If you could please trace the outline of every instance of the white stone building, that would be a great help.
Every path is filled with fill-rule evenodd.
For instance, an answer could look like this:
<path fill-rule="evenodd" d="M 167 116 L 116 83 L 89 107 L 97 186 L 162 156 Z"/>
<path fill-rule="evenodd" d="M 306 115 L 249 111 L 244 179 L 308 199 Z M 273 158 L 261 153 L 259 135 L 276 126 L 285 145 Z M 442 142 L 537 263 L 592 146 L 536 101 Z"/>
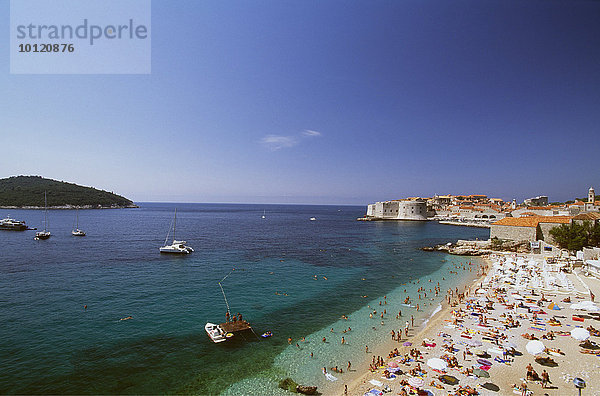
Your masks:
<path fill-rule="evenodd" d="M 411 220 L 422 221 L 427 220 L 427 206 L 426 201 L 419 199 L 413 200 L 394 200 L 374 203 L 367 206 L 367 218 L 370 218 L 374 220 Z"/>

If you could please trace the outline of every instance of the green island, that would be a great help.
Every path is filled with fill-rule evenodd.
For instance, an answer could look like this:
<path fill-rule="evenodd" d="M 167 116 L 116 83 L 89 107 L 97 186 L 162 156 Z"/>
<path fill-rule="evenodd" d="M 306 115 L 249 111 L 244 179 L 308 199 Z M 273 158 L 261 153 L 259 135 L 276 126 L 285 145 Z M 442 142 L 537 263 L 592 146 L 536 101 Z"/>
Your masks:
<path fill-rule="evenodd" d="M 15 176 L 7 178 L 0 179 L 0 208 L 44 208 L 44 192 L 47 193 L 48 208 L 134 208 L 138 207 L 132 201 L 120 195 L 90 187 L 81 186 L 76 184 L 44 178 L 39 176 Z"/>

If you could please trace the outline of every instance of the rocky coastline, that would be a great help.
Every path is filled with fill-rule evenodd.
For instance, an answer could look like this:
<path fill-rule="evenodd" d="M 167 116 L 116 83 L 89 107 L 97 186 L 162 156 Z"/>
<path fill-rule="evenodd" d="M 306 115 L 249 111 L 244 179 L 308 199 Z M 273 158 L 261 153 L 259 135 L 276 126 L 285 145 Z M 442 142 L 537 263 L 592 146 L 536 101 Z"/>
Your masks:
<path fill-rule="evenodd" d="M 494 252 L 503 252 L 526 253 L 530 252 L 530 247 L 529 242 L 525 241 L 518 242 L 512 241 L 505 241 L 493 240 L 479 241 L 459 240 L 455 243 L 449 243 L 438 245 L 431 247 L 424 247 L 420 250 L 427 251 L 436 251 L 443 252 L 454 255 L 467 256 L 475 256 L 488 255 Z"/>

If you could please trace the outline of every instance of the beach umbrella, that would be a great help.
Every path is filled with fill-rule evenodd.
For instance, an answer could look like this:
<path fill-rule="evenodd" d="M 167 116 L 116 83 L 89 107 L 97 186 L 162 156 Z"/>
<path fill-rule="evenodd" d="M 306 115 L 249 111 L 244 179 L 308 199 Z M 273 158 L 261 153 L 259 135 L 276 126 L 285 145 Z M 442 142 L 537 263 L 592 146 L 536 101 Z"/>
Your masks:
<path fill-rule="evenodd" d="M 587 340 L 590 336 L 590 335 L 589 331 L 583 328 L 579 327 L 578 327 L 571 330 L 571 337 L 579 341 L 583 341 Z"/>
<path fill-rule="evenodd" d="M 398 364 L 394 361 L 393 361 L 389 363 L 388 366 L 389 367 L 394 368 L 398 368 Z"/>
<path fill-rule="evenodd" d="M 403 346 L 411 346 L 412 344 L 412 342 L 407 341 L 403 343 Z"/>
<path fill-rule="evenodd" d="M 439 378 L 439 380 L 446 384 L 452 385 L 456 385 L 459 381 L 456 377 L 449 375 L 440 375 Z"/>
<path fill-rule="evenodd" d="M 537 340 L 532 340 L 534 341 L 529 341 L 526 346 L 526 351 L 532 355 L 537 355 L 541 353 L 545 350 L 545 346 L 542 342 Z"/>
<path fill-rule="evenodd" d="M 492 364 L 492 362 L 486 359 L 480 358 L 481 359 L 477 359 L 477 362 L 482 365 L 489 366 L 493 365 Z"/>
<path fill-rule="evenodd" d="M 556 310 L 560 310 L 561 309 L 558 305 L 553 302 L 548 305 L 548 309 Z"/>
<path fill-rule="evenodd" d="M 500 389 L 498 385 L 488 382 L 482 385 L 481 386 L 486 389 L 494 392 L 498 392 Z"/>
<path fill-rule="evenodd" d="M 462 342 L 465 344 L 474 347 L 482 346 L 483 345 L 481 341 L 472 339 L 467 339 L 467 340 Z"/>
<path fill-rule="evenodd" d="M 447 362 L 441 359 L 437 358 L 431 358 L 427 360 L 427 365 L 433 369 L 441 371 L 445 371 L 448 366 Z"/>
<path fill-rule="evenodd" d="M 475 292 L 478 294 L 486 294 L 487 292 L 488 291 L 482 288 L 479 289 Z"/>
<path fill-rule="evenodd" d="M 409 385 L 414 386 L 412 387 L 418 388 L 424 385 L 424 382 L 422 378 L 418 377 L 412 377 L 408 379 L 408 381 Z"/>
<path fill-rule="evenodd" d="M 479 377 L 489 378 L 490 376 L 490 375 L 487 371 L 477 368 L 473 370 L 473 374 Z"/>
<path fill-rule="evenodd" d="M 592 301 L 580 301 L 582 302 L 571 304 L 570 308 L 574 309 L 591 311 L 592 312 L 600 311 L 600 307 L 599 309 Z"/>

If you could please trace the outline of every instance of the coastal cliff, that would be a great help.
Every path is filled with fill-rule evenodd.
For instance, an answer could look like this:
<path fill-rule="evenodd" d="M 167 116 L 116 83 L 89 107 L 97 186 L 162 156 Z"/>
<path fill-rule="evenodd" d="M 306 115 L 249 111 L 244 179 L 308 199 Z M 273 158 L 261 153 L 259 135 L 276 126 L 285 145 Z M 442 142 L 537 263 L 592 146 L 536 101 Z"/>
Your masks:
<path fill-rule="evenodd" d="M 138 207 L 132 201 L 122 196 L 109 192 L 91 187 L 82 186 L 71 183 L 44 178 L 37 176 L 15 176 L 0 180 L 0 208 L 12 208 L 35 209 L 44 207 L 44 191 L 47 195 L 48 207 L 56 209 L 89 208 L 134 208 Z"/>

